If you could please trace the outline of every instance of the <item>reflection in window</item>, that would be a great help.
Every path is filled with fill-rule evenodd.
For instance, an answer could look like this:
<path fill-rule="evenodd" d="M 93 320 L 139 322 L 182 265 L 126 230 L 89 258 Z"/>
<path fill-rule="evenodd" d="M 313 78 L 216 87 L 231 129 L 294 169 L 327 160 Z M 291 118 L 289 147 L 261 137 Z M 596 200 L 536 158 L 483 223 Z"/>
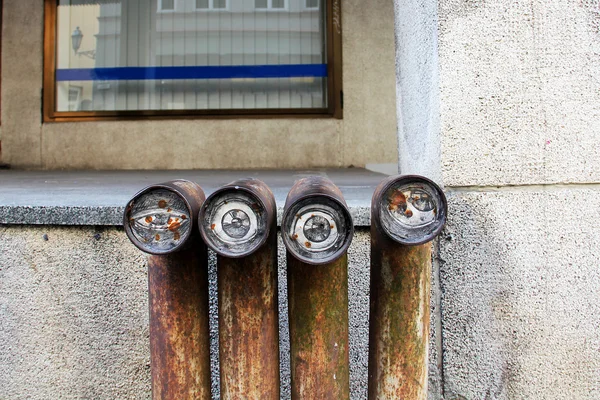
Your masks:
<path fill-rule="evenodd" d="M 319 0 L 306 0 L 306 8 L 309 9 L 317 9 L 319 6 Z"/>
<path fill-rule="evenodd" d="M 159 10 L 164 11 L 171 11 L 175 10 L 175 0 L 158 0 L 159 4 Z"/>
<path fill-rule="evenodd" d="M 227 0 L 196 0 L 196 9 L 201 10 L 218 9 L 216 10 L 223 9 L 227 9 Z"/>
<path fill-rule="evenodd" d="M 255 0 L 255 8 L 258 9 L 275 9 L 273 10 L 281 9 L 286 9 L 285 0 Z"/>
<path fill-rule="evenodd" d="M 60 0 L 57 10 L 56 79 L 56 111 L 73 111 L 69 96 L 71 87 L 80 87 L 79 104 L 85 101 L 86 109 L 93 111 L 184 110 L 328 109 L 327 91 L 328 75 L 325 30 L 325 12 L 322 7 L 307 11 L 308 0 L 157 0 L 161 10 L 171 10 L 176 12 L 159 13 L 151 0 L 98 2 L 103 4 L 71 5 L 69 0 Z M 73 52 L 71 37 L 77 26 L 83 34 L 79 52 Z M 193 12 L 194 10 L 228 10 L 220 13 Z M 95 50 L 94 58 L 82 57 L 83 52 Z M 265 12 L 266 8 L 285 12 Z"/>

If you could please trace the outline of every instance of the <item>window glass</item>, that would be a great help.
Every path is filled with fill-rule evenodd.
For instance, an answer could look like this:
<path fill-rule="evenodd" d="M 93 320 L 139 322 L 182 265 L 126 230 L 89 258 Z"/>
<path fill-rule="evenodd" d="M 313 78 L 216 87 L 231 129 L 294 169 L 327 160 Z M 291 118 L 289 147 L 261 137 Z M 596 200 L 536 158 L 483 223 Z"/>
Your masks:
<path fill-rule="evenodd" d="M 255 0 L 255 8 L 267 8 L 268 6 L 268 0 Z"/>
<path fill-rule="evenodd" d="M 57 10 L 56 33 L 55 112 L 79 110 L 98 111 L 302 109 L 328 109 L 328 77 L 325 12 L 323 7 L 306 12 L 306 0 L 255 0 L 254 4 L 245 0 L 177 0 L 177 10 L 174 0 L 97 1 L 91 0 L 60 0 Z M 219 13 L 190 13 L 195 9 L 222 9 Z M 78 88 L 78 106 L 73 105 L 73 87 Z M 256 8 L 281 9 L 285 12 L 271 13 Z M 168 13 L 158 12 L 159 8 L 175 10 Z"/>
<path fill-rule="evenodd" d="M 160 4 L 160 9 L 163 10 L 174 10 L 175 8 L 175 0 L 159 0 Z"/>
<path fill-rule="evenodd" d="M 306 8 L 318 8 L 319 6 L 319 0 L 306 0 Z"/>
<path fill-rule="evenodd" d="M 285 8 L 285 1 L 283 0 L 272 0 L 272 8 Z"/>
<path fill-rule="evenodd" d="M 196 0 L 196 8 L 199 9 L 205 9 L 209 8 L 209 0 Z"/>

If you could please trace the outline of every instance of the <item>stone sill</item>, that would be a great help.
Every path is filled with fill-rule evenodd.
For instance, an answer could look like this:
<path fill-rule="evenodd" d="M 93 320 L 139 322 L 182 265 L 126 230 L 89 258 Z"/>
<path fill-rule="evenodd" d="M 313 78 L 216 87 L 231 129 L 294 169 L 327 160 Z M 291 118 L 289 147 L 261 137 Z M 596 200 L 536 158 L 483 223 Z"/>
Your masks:
<path fill-rule="evenodd" d="M 372 195 L 376 187 L 386 175 L 359 168 L 342 169 L 284 170 L 196 170 L 174 171 L 36 171 L 0 170 L 0 224 L 43 225 L 95 225 L 120 226 L 125 205 L 132 196 L 146 186 L 175 179 L 186 179 L 199 183 L 207 196 L 219 187 L 239 178 L 252 177 L 262 180 L 269 185 L 275 196 L 278 208 L 278 224 L 280 223 L 283 207 L 288 191 L 296 180 L 309 175 L 321 175 L 329 177 L 342 191 L 349 207 L 355 226 L 370 226 L 370 204 Z"/>

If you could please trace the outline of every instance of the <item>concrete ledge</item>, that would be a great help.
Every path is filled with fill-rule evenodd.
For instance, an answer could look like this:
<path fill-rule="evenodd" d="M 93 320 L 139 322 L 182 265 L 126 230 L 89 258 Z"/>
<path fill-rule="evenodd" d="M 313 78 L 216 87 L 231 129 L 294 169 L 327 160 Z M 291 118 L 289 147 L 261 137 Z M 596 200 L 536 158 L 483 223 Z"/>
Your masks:
<path fill-rule="evenodd" d="M 249 170 L 152 171 L 0 171 L 0 224 L 55 225 L 97 225 L 120 226 L 125 205 L 136 192 L 149 185 L 163 182 L 174 179 L 186 179 L 199 183 L 208 195 L 222 185 L 239 178 L 252 177 L 262 180 L 270 186 L 275 196 L 278 208 L 278 222 L 280 222 L 283 207 L 288 191 L 296 180 L 311 175 L 320 175 L 329 177 L 342 191 L 350 209 L 355 226 L 370 226 L 370 201 L 375 188 L 386 175 L 357 168 L 344 169 L 292 170 Z"/>

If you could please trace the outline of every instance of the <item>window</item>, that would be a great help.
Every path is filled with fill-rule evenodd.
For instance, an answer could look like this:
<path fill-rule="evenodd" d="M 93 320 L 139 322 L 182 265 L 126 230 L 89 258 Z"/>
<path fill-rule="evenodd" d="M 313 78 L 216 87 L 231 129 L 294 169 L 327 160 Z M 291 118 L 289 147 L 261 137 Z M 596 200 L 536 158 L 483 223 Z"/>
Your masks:
<path fill-rule="evenodd" d="M 339 19 L 339 0 L 332 3 L 302 0 L 139 0 L 45 0 L 44 118 L 46 122 L 110 118 L 136 118 L 231 115 L 330 116 L 341 118 L 341 42 Z M 192 12 L 195 10 L 227 10 L 222 13 Z M 281 10 L 286 12 L 264 13 L 268 10 Z M 76 92 L 78 97 L 76 107 L 73 100 Z M 308 4 L 316 7 L 306 10 Z"/>
<path fill-rule="evenodd" d="M 287 8 L 286 5 L 286 0 L 255 0 L 255 8 L 261 10 L 261 9 L 274 10 L 284 10 Z"/>
<path fill-rule="evenodd" d="M 228 9 L 227 4 L 227 0 L 196 0 L 196 9 L 199 10 L 224 10 Z"/>
<path fill-rule="evenodd" d="M 319 7 L 319 0 L 305 0 L 305 8 L 308 9 L 318 9 Z"/>
<path fill-rule="evenodd" d="M 83 88 L 78 86 L 69 86 L 68 95 L 68 102 L 69 110 L 71 111 L 75 111 L 80 109 L 81 94 L 82 94 Z"/>
<path fill-rule="evenodd" d="M 158 0 L 158 10 L 161 11 L 174 11 L 175 9 L 175 0 Z"/>

